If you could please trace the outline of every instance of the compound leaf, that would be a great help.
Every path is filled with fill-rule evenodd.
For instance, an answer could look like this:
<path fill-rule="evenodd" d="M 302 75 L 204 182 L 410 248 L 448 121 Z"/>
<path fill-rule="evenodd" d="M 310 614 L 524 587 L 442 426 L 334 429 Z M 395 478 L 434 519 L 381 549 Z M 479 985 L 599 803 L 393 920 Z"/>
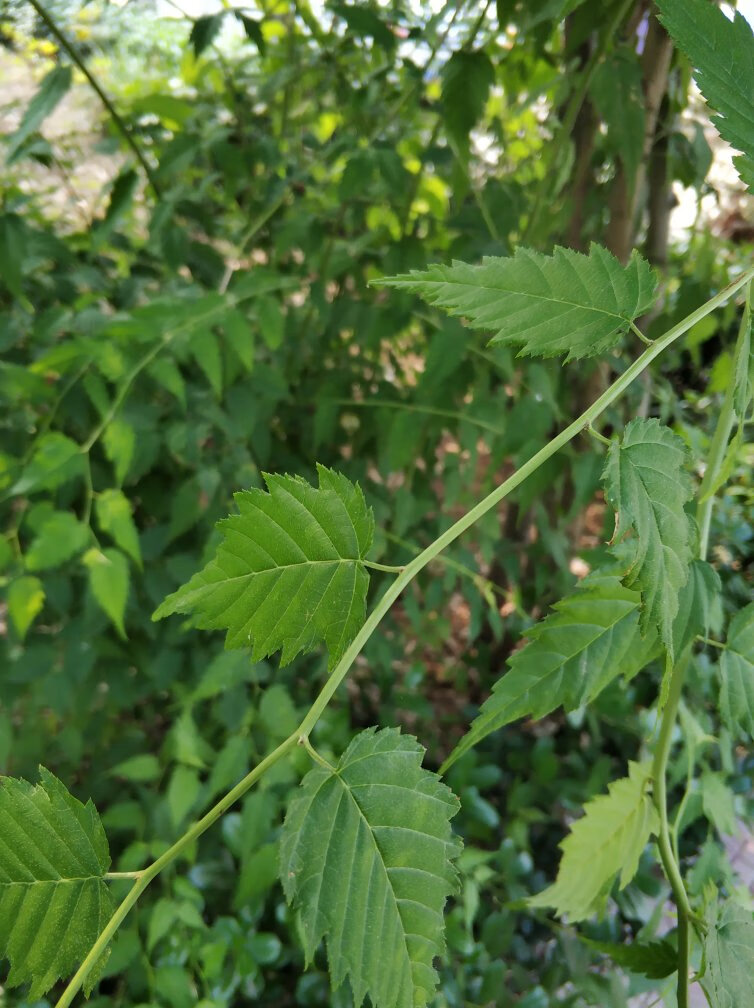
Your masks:
<path fill-rule="evenodd" d="M 112 902 L 104 878 L 110 863 L 108 846 L 98 813 L 90 801 L 84 806 L 47 769 L 40 767 L 41 784 L 35 786 L 19 779 L 0 777 L 0 819 L 3 824 L 0 845 L 0 957 L 10 960 L 7 986 L 31 983 L 30 1000 L 39 999 L 58 979 L 71 975 L 89 951 L 113 912 Z M 87 978 L 87 992 L 94 985 L 106 961 L 103 955 Z"/>
<path fill-rule="evenodd" d="M 419 1008 L 430 1000 L 438 982 L 432 961 L 444 951 L 443 907 L 448 896 L 457 889 L 456 874 L 452 861 L 461 847 L 451 834 L 450 821 L 459 808 L 458 800 L 439 778 L 421 767 L 423 750 L 416 740 L 393 729 L 368 729 L 355 737 L 335 768 L 318 766 L 307 774 L 288 811 L 281 840 L 281 876 L 287 900 L 300 908 L 305 954 L 311 960 L 321 939 L 326 937 L 332 984 L 337 988 L 348 975 L 357 1007 L 368 994 L 374 1008 Z"/>
<path fill-rule="evenodd" d="M 674 653 L 673 622 L 679 607 L 679 593 L 687 580 L 692 554 L 692 525 L 683 508 L 691 495 L 691 482 L 684 469 L 687 453 L 683 441 L 668 428 L 655 419 L 637 419 L 627 424 L 621 440 L 612 442 L 604 475 L 607 497 L 616 512 L 616 524 L 613 542 L 618 543 L 631 528 L 635 534 L 627 551 L 620 549 L 620 556 L 628 552 L 629 565 L 623 579 L 626 586 L 638 589 L 641 593 L 640 626 L 644 634 L 656 627 L 671 659 Z"/>
<path fill-rule="evenodd" d="M 711 0 L 657 0 L 661 20 L 676 43 L 696 70 L 695 77 L 701 91 L 708 103 L 718 114 L 711 117 L 721 136 L 742 154 L 733 159 L 741 179 L 754 193 L 754 57 L 754 34 L 746 19 L 737 10 L 730 21 Z"/>
<path fill-rule="evenodd" d="M 712 1008 L 741 1008 L 751 1002 L 751 982 L 754 975 L 754 913 L 732 900 L 727 900 L 720 905 L 716 900 L 708 908 L 706 918 L 708 929 L 704 943 L 707 965 L 707 972 L 703 984 Z"/>
<path fill-rule="evenodd" d="M 575 822 L 570 833 L 560 845 L 563 853 L 555 883 L 528 901 L 533 907 L 553 907 L 558 915 L 568 915 L 571 921 L 583 920 L 603 910 L 609 890 L 616 876 L 620 875 L 619 886 L 623 889 L 635 875 L 640 857 L 650 837 L 659 827 L 659 818 L 648 792 L 651 770 L 650 765 L 629 762 L 629 777 L 616 780 L 608 786 L 608 794 L 597 796 L 585 805 L 583 817 Z"/>
<path fill-rule="evenodd" d="M 492 732 L 521 717 L 541 718 L 559 706 L 572 710 L 593 699 L 621 672 L 628 679 L 647 664 L 656 648 L 656 636 L 642 640 L 638 630 L 639 593 L 623 586 L 618 575 L 597 571 L 585 578 L 572 593 L 556 604 L 550 614 L 527 632 L 528 643 L 509 658 L 509 670 L 497 683 L 468 732 L 442 767 L 443 772 L 463 754 Z"/>
<path fill-rule="evenodd" d="M 252 644 L 254 661 L 282 649 L 282 665 L 291 661 L 299 652 L 311 650 L 319 641 L 326 644 L 331 666 L 335 664 L 363 623 L 369 577 L 363 561 L 372 543 L 374 520 L 359 487 L 337 473 L 320 466 L 318 490 L 299 477 L 266 474 L 267 493 L 257 488 L 234 495 L 240 513 L 218 523 L 224 537 L 213 561 L 161 604 L 152 618 L 157 619 L 173 613 L 195 612 L 199 627 L 227 629 L 226 647 L 243 647 Z"/>
<path fill-rule="evenodd" d="M 548 357 L 566 352 L 568 361 L 598 354 L 614 346 L 633 320 L 647 310 L 656 297 L 657 278 L 650 265 L 635 252 L 625 267 L 605 248 L 593 243 L 587 255 L 557 246 L 550 257 L 520 246 L 512 257 L 486 257 L 479 266 L 455 261 L 451 266 L 433 265 L 427 269 L 380 280 L 378 284 L 410 290 L 452 315 L 464 317 L 469 327 L 496 331 L 490 343 L 520 346 L 520 355 Z"/>
<path fill-rule="evenodd" d="M 720 704 L 721 715 L 731 731 L 736 734 L 745 731 L 754 737 L 754 603 L 751 603 L 732 617 L 727 636 L 726 648 L 720 658 L 720 671 L 721 681 Z"/>

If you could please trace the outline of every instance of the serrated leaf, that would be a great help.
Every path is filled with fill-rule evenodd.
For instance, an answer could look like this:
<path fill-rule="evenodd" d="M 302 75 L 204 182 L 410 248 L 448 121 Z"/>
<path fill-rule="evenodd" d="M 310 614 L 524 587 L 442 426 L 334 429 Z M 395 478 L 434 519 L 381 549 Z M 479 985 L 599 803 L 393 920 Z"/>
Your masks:
<path fill-rule="evenodd" d="M 724 775 L 705 770 L 700 780 L 700 788 L 703 812 L 710 823 L 717 829 L 721 836 L 734 834 L 736 830 L 736 821 L 733 791 L 727 786 Z"/>
<path fill-rule="evenodd" d="M 7 146 L 6 159 L 9 164 L 13 162 L 24 142 L 30 135 L 38 130 L 44 120 L 55 108 L 70 87 L 72 79 L 72 67 L 58 65 L 51 70 L 42 81 L 39 88 L 29 103 L 16 130 L 6 140 Z"/>
<path fill-rule="evenodd" d="M 619 887 L 624 888 L 635 875 L 640 857 L 651 835 L 659 830 L 659 818 L 648 792 L 651 775 L 651 765 L 629 762 L 629 776 L 608 784 L 608 794 L 597 796 L 585 805 L 583 816 L 572 825 L 570 834 L 560 844 L 563 853 L 555 883 L 528 901 L 533 907 L 553 907 L 558 915 L 567 915 L 572 922 L 582 920 L 603 911 L 612 882 L 619 876 Z"/>
<path fill-rule="evenodd" d="M 707 970 L 703 984 L 712 1008 L 742 1008 L 751 1003 L 752 981 L 754 974 L 754 913 L 732 899 L 721 903 L 713 902 L 708 908 L 706 919 L 708 929 L 704 942 Z"/>
<path fill-rule="evenodd" d="M 589 939 L 581 936 L 581 940 L 589 947 L 611 957 L 616 964 L 630 971 L 644 976 L 650 979 L 661 979 L 671 975 L 677 970 L 677 950 L 671 941 L 667 938 L 646 943 L 634 941 L 629 944 L 623 944 Z"/>
<path fill-rule="evenodd" d="M 122 492 L 117 489 L 108 489 L 100 493 L 96 499 L 96 509 L 97 519 L 103 531 L 110 535 L 118 546 L 132 558 L 139 568 L 142 564 L 139 539 L 137 530 L 132 517 L 130 503 Z"/>
<path fill-rule="evenodd" d="M 679 605 L 679 592 L 686 582 L 692 557 L 692 525 L 683 508 L 692 493 L 690 480 L 685 470 L 687 452 L 683 441 L 655 419 L 637 419 L 627 425 L 620 440 L 611 444 L 604 473 L 607 498 L 616 512 L 616 526 L 612 542 L 617 543 L 632 529 L 634 533 L 628 552 L 630 563 L 623 579 L 625 585 L 641 591 L 640 625 L 644 635 L 653 628 L 657 629 L 671 659 L 674 655 L 673 624 Z"/>
<path fill-rule="evenodd" d="M 657 0 L 660 19 L 677 45 L 694 67 L 697 84 L 708 103 L 718 114 L 712 116 L 712 121 L 722 137 L 741 153 L 734 160 L 738 173 L 750 191 L 754 192 L 754 47 L 754 34 L 746 19 L 736 10 L 731 21 L 711 0 Z"/>
<path fill-rule="evenodd" d="M 494 68 L 487 54 L 482 50 L 473 51 L 462 49 L 454 52 L 443 68 L 443 79 L 441 97 L 442 116 L 449 130 L 458 141 L 466 141 L 471 130 L 482 116 L 490 90 L 495 80 Z"/>
<path fill-rule="evenodd" d="M 688 644 L 692 642 L 697 635 L 709 636 L 710 630 L 714 627 L 718 628 L 722 619 L 721 596 L 721 584 L 719 575 L 709 563 L 696 558 L 692 562 L 689 569 L 689 577 L 679 593 L 679 607 L 673 622 L 673 630 L 674 654 L 680 654 Z"/>
<path fill-rule="evenodd" d="M 10 491 L 16 495 L 35 492 L 41 489 L 54 489 L 81 473 L 83 469 L 83 458 L 79 446 L 69 438 L 62 434 L 55 432 L 43 435 L 38 441 L 31 459 Z"/>
<path fill-rule="evenodd" d="M 548 357 L 566 352 L 568 360 L 592 356 L 614 347 L 633 319 L 649 309 L 656 296 L 657 278 L 650 265 L 635 252 L 625 267 L 603 247 L 592 243 L 588 255 L 558 247 L 550 257 L 520 246 L 512 258 L 488 257 L 476 266 L 455 261 L 451 266 L 435 265 L 423 270 L 383 279 L 378 284 L 410 290 L 454 316 L 463 316 L 471 328 L 496 330 L 490 343 L 520 346 L 519 355 Z"/>
<path fill-rule="evenodd" d="M 452 861 L 461 849 L 451 832 L 450 820 L 458 811 L 458 800 L 439 778 L 421 767 L 423 750 L 416 740 L 393 729 L 368 729 L 355 737 L 335 768 L 316 767 L 308 773 L 288 810 L 281 839 L 281 878 L 287 899 L 300 909 L 306 959 L 311 960 L 322 938 L 326 939 L 332 984 L 337 988 L 348 976 L 358 1007 L 368 995 L 374 1008 L 419 1008 L 429 1001 L 438 983 L 433 960 L 444 952 L 443 906 L 458 885 Z"/>
<path fill-rule="evenodd" d="M 45 596 L 44 589 L 40 580 L 32 576 L 23 576 L 12 581 L 8 589 L 7 600 L 9 616 L 19 638 L 23 641 L 30 626 L 43 607 Z"/>
<path fill-rule="evenodd" d="M 30 1000 L 39 999 L 58 979 L 72 975 L 94 943 L 114 910 L 104 878 L 110 863 L 107 841 L 97 812 L 91 802 L 83 806 L 47 769 L 40 768 L 41 784 L 34 786 L 21 779 L 0 778 L 0 819 L 3 825 L 0 847 L 0 958 L 8 958 L 11 966 L 6 983 L 11 987 L 30 982 Z M 106 959 L 106 953 L 95 965 L 86 982 L 87 993 L 96 981 Z"/>
<path fill-rule="evenodd" d="M 75 515 L 69 512 L 56 511 L 43 521 L 24 556 L 25 567 L 31 571 L 49 570 L 59 566 L 83 550 L 89 541 L 90 533 L 89 528 L 78 520 Z"/>
<path fill-rule="evenodd" d="M 130 577 L 127 559 L 119 550 L 108 548 L 102 551 L 93 548 L 85 554 L 83 561 L 89 572 L 89 584 L 94 597 L 100 607 L 114 624 L 121 637 L 126 638 L 124 619 Z"/>
<path fill-rule="evenodd" d="M 629 679 L 651 659 L 656 648 L 655 640 L 643 641 L 638 630 L 639 593 L 623 586 L 618 575 L 596 572 L 583 580 L 572 593 L 556 604 L 546 618 L 527 631 L 528 643 L 509 658 L 509 670 L 496 684 L 466 736 L 461 740 L 442 768 L 442 772 L 490 733 L 521 717 L 540 718 L 562 705 L 568 712 L 593 699 L 620 673 Z"/>
<path fill-rule="evenodd" d="M 121 418 L 115 416 L 105 428 L 102 441 L 106 456 L 114 466 L 117 484 L 122 484 L 130 468 L 134 455 L 136 444 L 136 435 L 133 426 Z"/>
<path fill-rule="evenodd" d="M 362 625 L 369 577 L 363 561 L 372 543 L 374 520 L 359 487 L 334 471 L 318 466 L 319 486 L 317 490 L 298 476 L 264 475 L 269 493 L 256 489 L 234 495 L 240 513 L 217 524 L 224 536 L 214 559 L 188 583 L 167 598 L 152 616 L 155 620 L 174 613 L 196 613 L 198 625 L 206 629 L 227 629 L 226 647 L 252 646 L 255 661 L 282 649 L 282 665 L 324 641 L 332 668 Z"/>
<path fill-rule="evenodd" d="M 737 736 L 743 731 L 754 737 L 754 603 L 751 603 L 733 617 L 730 623 L 726 645 L 720 659 L 721 690 L 720 695 L 720 712 L 729 729 Z"/>

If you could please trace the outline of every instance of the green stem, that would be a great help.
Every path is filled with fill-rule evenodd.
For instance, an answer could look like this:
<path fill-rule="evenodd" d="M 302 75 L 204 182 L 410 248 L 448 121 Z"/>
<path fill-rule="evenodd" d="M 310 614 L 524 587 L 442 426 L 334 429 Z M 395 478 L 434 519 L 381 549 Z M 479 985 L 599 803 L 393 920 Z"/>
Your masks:
<path fill-rule="evenodd" d="M 534 199 L 532 211 L 521 239 L 521 245 L 529 242 L 539 222 L 545 199 L 552 191 L 553 182 L 551 168 L 559 166 L 562 148 L 572 135 L 576 120 L 586 97 L 589 86 L 600 62 L 614 42 L 619 27 L 636 0 L 623 0 L 622 4 L 617 7 L 611 20 L 606 26 L 597 46 L 582 71 L 577 88 L 573 91 L 562 120 L 552 143 L 548 160 L 548 167 L 541 179 Z"/>
<path fill-rule="evenodd" d="M 387 565 L 376 562 L 364 560 L 362 561 L 363 565 L 371 569 L 388 573 L 398 574 L 403 572 L 405 568 L 404 566 Z"/>
<path fill-rule="evenodd" d="M 704 560 L 708 551 L 711 520 L 714 503 L 714 494 L 713 489 L 723 465 L 730 436 L 736 420 L 734 405 L 736 392 L 735 382 L 731 381 L 728 385 L 711 443 L 705 472 L 699 492 L 699 501 L 697 511 L 697 521 L 700 539 L 700 558 Z M 737 361 L 742 350 L 750 323 L 751 287 L 749 287 L 733 360 Z"/>
<path fill-rule="evenodd" d="M 469 511 L 410 562 L 390 586 L 375 607 L 333 671 L 300 727 L 300 734 L 307 736 L 318 720 L 365 644 L 406 586 L 440 553 L 520 485 L 545 462 L 588 426 L 624 392 L 652 361 L 677 339 L 754 277 L 754 266 L 654 342 L 590 407 L 506 480 Z"/>
<path fill-rule="evenodd" d="M 646 336 L 638 327 L 634 322 L 631 322 L 630 327 L 633 333 L 647 346 L 651 346 L 653 341 Z"/>
<path fill-rule="evenodd" d="M 128 894 L 118 907 L 57 1002 L 56 1008 L 68 1008 L 94 965 L 130 911 L 154 878 L 186 848 L 203 834 L 275 764 L 298 744 L 303 744 L 364 645 L 403 590 L 420 571 L 480 518 L 503 499 L 548 459 L 576 436 L 628 388 L 640 373 L 672 343 L 754 277 L 753 267 L 657 340 L 585 412 L 530 459 L 514 474 L 480 502 L 407 565 L 387 590 L 328 679 L 310 710 L 294 733 L 264 759 L 160 857 L 143 871 Z M 672 683 L 665 715 L 673 703 L 674 682 Z"/>
<path fill-rule="evenodd" d="M 302 735 L 299 740 L 299 744 L 303 746 L 311 759 L 330 773 L 337 774 L 336 768 L 331 765 L 328 761 L 317 752 L 306 735 Z"/>
<path fill-rule="evenodd" d="M 67 39 L 52 17 L 38 0 L 27 0 L 45 24 L 55 39 L 84 76 L 101 101 L 121 134 L 141 165 L 150 184 L 155 194 L 159 199 L 160 189 L 153 172 L 147 160 L 125 122 L 115 108 L 111 101 L 75 49 Z"/>
<path fill-rule="evenodd" d="M 298 744 L 301 732 L 297 731 L 289 737 L 264 759 L 211 809 L 206 815 L 192 825 L 183 836 L 155 861 L 141 872 L 134 885 L 112 916 L 57 1002 L 55 1008 L 68 1008 L 89 973 L 130 911 L 154 878 L 188 846 L 196 840 L 220 818 L 226 811 L 248 791 L 265 772 Z"/>
<path fill-rule="evenodd" d="M 667 811 L 666 771 L 672 739 L 686 668 L 690 660 L 691 650 L 688 646 L 673 670 L 667 701 L 663 713 L 659 736 L 653 759 L 653 798 L 660 820 L 660 829 L 658 841 L 661 862 L 672 891 L 678 917 L 678 965 L 677 998 L 678 1008 L 688 1008 L 689 974 L 689 922 L 692 912 L 679 867 L 673 849 Z"/>

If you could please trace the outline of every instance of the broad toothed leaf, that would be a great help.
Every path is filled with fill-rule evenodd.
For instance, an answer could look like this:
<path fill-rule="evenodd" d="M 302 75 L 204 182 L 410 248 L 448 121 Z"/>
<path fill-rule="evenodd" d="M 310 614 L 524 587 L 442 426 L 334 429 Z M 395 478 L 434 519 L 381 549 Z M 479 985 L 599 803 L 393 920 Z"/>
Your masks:
<path fill-rule="evenodd" d="M 565 353 L 568 360 L 596 355 L 614 346 L 635 318 L 647 310 L 656 298 L 657 277 L 648 263 L 635 253 L 625 267 L 605 248 L 593 243 L 588 255 L 558 247 L 550 257 L 520 246 L 512 258 L 486 257 L 479 266 L 456 262 L 449 266 L 439 265 L 378 281 L 382 285 L 408 289 L 452 315 L 464 317 L 472 328 L 495 331 L 490 343 L 520 346 L 520 354 L 547 357 Z"/>
<path fill-rule="evenodd" d="M 721 714 L 729 729 L 738 737 L 743 730 L 754 737 L 754 603 L 751 603 L 733 617 L 730 624 L 727 637 L 726 648 L 720 657 L 720 673 L 721 679 L 720 708 Z"/>
<path fill-rule="evenodd" d="M 722 612 L 720 595 L 721 589 L 720 577 L 713 567 L 705 561 L 694 559 L 690 565 L 688 580 L 679 593 L 679 606 L 673 624 L 674 653 L 679 655 L 698 634 L 708 636 L 712 628 L 718 631 L 722 618 Z"/>
<path fill-rule="evenodd" d="M 527 632 L 528 644 L 510 657 L 508 671 L 497 683 L 468 732 L 443 767 L 443 771 L 490 733 L 521 717 L 540 718 L 562 705 L 568 712 L 589 701 L 620 673 L 629 679 L 651 660 L 656 649 L 656 636 L 642 640 L 638 628 L 639 593 L 623 586 L 618 575 L 595 572 L 583 580 L 573 592 L 555 605 L 553 612 Z"/>
<path fill-rule="evenodd" d="M 580 921 L 603 911 L 611 885 L 620 874 L 619 887 L 624 888 L 635 875 L 640 857 L 650 837 L 659 827 L 659 818 L 649 795 L 650 765 L 629 762 L 629 777 L 616 780 L 608 786 L 608 794 L 597 796 L 585 805 L 583 817 L 574 823 L 569 834 L 560 845 L 563 853 L 555 883 L 528 901 L 533 907 L 551 907 L 560 915 L 567 915 L 571 921 Z"/>
<path fill-rule="evenodd" d="M 92 947 L 114 910 L 104 878 L 110 863 L 107 841 L 99 817 L 92 803 L 82 804 L 46 769 L 40 768 L 41 784 L 34 786 L 23 780 L 0 777 L 0 957 L 10 960 L 7 986 L 31 983 L 30 1000 L 39 999 L 57 980 L 73 974 Z M 95 984 L 106 959 L 103 955 L 87 978 L 87 991 Z"/>
<path fill-rule="evenodd" d="M 643 634 L 656 627 L 671 657 L 673 653 L 673 622 L 678 610 L 680 590 L 687 581 L 692 552 L 692 525 L 683 508 L 691 495 L 691 484 L 685 469 L 687 453 L 683 441 L 655 419 L 637 419 L 626 425 L 621 440 L 612 442 L 604 475 L 607 497 L 616 512 L 616 525 L 613 541 L 617 543 L 632 529 L 634 534 L 626 550 L 620 549 L 621 558 L 627 553 L 630 559 L 624 579 L 624 585 L 640 590 L 642 598 L 640 621 Z"/>
<path fill-rule="evenodd" d="M 373 1008 L 420 1008 L 432 998 L 438 979 L 432 962 L 444 952 L 443 908 L 447 897 L 457 889 L 456 874 L 452 861 L 461 847 L 450 831 L 450 820 L 458 811 L 458 800 L 436 775 L 421 768 L 423 750 L 416 740 L 394 729 L 368 730 L 357 735 L 333 770 L 318 766 L 308 773 L 288 810 L 281 841 L 281 876 L 287 900 L 299 908 L 306 956 L 311 960 L 323 936 L 326 940 L 333 987 L 338 987 L 348 976 L 357 1007 L 368 994 Z"/>
<path fill-rule="evenodd" d="M 754 193 L 754 32 L 742 14 L 736 10 L 731 21 L 711 0 L 657 0 L 661 20 L 676 44 L 694 67 L 697 84 L 708 103 L 718 114 L 711 118 L 722 137 L 742 154 L 733 159 L 741 179 Z"/>
<path fill-rule="evenodd" d="M 329 653 L 330 666 L 336 663 L 363 623 L 369 576 L 362 562 L 372 543 L 374 521 L 360 488 L 339 474 L 320 466 L 318 490 L 299 477 L 265 475 L 268 492 L 256 489 L 234 495 L 240 513 L 218 523 L 224 537 L 213 560 L 180 589 L 168 597 L 154 614 L 154 620 L 175 613 L 196 613 L 198 625 L 206 629 L 227 628 L 226 647 L 252 646 L 255 661 L 282 649 L 282 665 L 324 641 Z"/>
<path fill-rule="evenodd" d="M 710 1004 L 711 1008 L 743 1008 L 751 1003 L 752 981 L 754 974 L 754 914 L 744 906 L 732 900 L 728 900 L 719 905 L 716 901 L 709 906 L 706 917 L 707 931 L 704 941 L 704 949 L 707 965 L 707 971 L 702 982 Z"/>
<path fill-rule="evenodd" d="M 608 956 L 617 964 L 631 972 L 645 976 L 650 979 L 661 979 L 674 973 L 677 969 L 678 952 L 672 941 L 666 938 L 645 943 L 634 941 L 628 944 L 623 944 L 590 939 L 580 936 L 582 942 L 589 947 Z"/>

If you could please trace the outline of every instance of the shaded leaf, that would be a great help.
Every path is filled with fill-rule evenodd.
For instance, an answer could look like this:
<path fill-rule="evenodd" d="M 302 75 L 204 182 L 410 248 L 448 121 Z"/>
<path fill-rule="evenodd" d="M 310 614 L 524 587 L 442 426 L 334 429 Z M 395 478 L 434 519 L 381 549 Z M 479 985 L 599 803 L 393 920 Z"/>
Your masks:
<path fill-rule="evenodd" d="M 751 603 L 732 618 L 727 635 L 726 649 L 722 653 L 720 660 L 721 691 L 720 696 L 720 712 L 729 729 L 738 737 L 742 731 L 754 737 L 754 603 Z"/>
<path fill-rule="evenodd" d="M 199 57 L 204 50 L 213 42 L 221 29 L 224 12 L 217 14 L 199 17 L 194 22 L 189 37 L 189 41 L 193 48 L 195 56 Z"/>
<path fill-rule="evenodd" d="M 613 961 L 631 972 L 645 976 L 650 979 L 660 979 L 672 975 L 677 969 L 677 950 L 673 943 L 667 938 L 646 943 L 635 941 L 625 944 L 587 939 L 582 936 L 581 940 L 589 947 L 610 956 Z"/>
<path fill-rule="evenodd" d="M 39 88 L 29 103 L 16 130 L 6 139 L 7 147 L 6 161 L 12 163 L 26 139 L 34 132 L 38 130 L 44 120 L 56 107 L 71 85 L 72 73 L 70 66 L 55 66 L 43 79 Z"/>
<path fill-rule="evenodd" d="M 22 286 L 23 274 L 23 261 L 26 255 L 28 243 L 28 231 L 25 223 L 19 215 L 12 213 L 2 213 L 0 217 L 0 278 L 13 296 L 20 300 L 23 296 Z"/>
<path fill-rule="evenodd" d="M 109 548 L 102 551 L 93 548 L 85 554 L 83 561 L 89 572 L 89 584 L 95 599 L 101 608 L 114 624 L 121 637 L 125 638 L 124 618 L 129 586 L 129 572 L 127 558 L 118 550 Z"/>
<path fill-rule="evenodd" d="M 260 22 L 239 11 L 233 11 L 236 17 L 242 25 L 247 38 L 255 44 L 260 54 L 264 57 L 266 50 L 266 44 Z"/>
<path fill-rule="evenodd" d="M 466 736 L 461 740 L 442 768 L 443 772 L 462 755 L 492 732 L 521 717 L 540 718 L 562 705 L 568 712 L 591 700 L 620 673 L 629 679 L 651 659 L 656 648 L 656 640 L 642 641 L 638 630 L 639 593 L 623 586 L 618 575 L 596 572 L 583 580 L 572 593 L 556 604 L 551 613 L 527 632 L 528 643 L 509 658 L 509 670 L 496 684 Z"/>
<path fill-rule="evenodd" d="M 713 567 L 705 561 L 695 558 L 690 565 L 688 579 L 679 594 L 679 607 L 673 622 L 673 632 L 674 654 L 680 654 L 688 644 L 692 642 L 697 635 L 709 636 L 711 629 L 719 629 L 722 618 L 720 577 Z"/>
<path fill-rule="evenodd" d="M 558 915 L 566 915 L 575 922 L 602 912 L 612 883 L 619 876 L 619 887 L 624 888 L 635 875 L 640 857 L 650 837 L 659 827 L 659 818 L 648 793 L 651 769 L 649 764 L 629 762 L 629 776 L 608 784 L 608 794 L 597 796 L 585 805 L 583 817 L 574 823 L 569 834 L 560 845 L 563 853 L 555 883 L 528 901 L 533 907 L 553 907 Z"/>
<path fill-rule="evenodd" d="M 372 543 L 374 519 L 360 489 L 335 472 L 318 465 L 319 486 L 317 490 L 299 477 L 265 475 L 269 493 L 256 489 L 234 495 L 240 513 L 218 523 L 224 537 L 214 559 L 188 583 L 167 598 L 152 617 L 158 619 L 173 613 L 196 612 L 198 625 L 207 629 L 227 628 L 226 647 L 253 646 L 254 661 L 282 649 L 281 664 L 289 663 L 299 652 L 311 650 L 319 641 L 326 643 L 331 667 L 339 658 L 362 624 L 369 576 L 362 562 Z"/>
<path fill-rule="evenodd" d="M 683 508 L 692 493 L 690 479 L 685 470 L 687 452 L 683 441 L 655 419 L 637 419 L 626 425 L 621 440 L 611 443 L 604 475 L 607 497 L 616 512 L 616 527 L 612 542 L 617 543 L 633 528 L 634 534 L 626 550 L 620 549 L 621 558 L 626 553 L 630 559 L 623 584 L 641 591 L 640 625 L 644 634 L 656 628 L 672 659 L 674 645 L 672 627 L 679 605 L 679 592 L 687 580 L 692 553 L 692 525 Z"/>
<path fill-rule="evenodd" d="M 607 141 L 611 150 L 620 157 L 626 169 L 630 188 L 633 189 L 637 170 L 642 156 L 644 141 L 645 117 L 641 67 L 638 55 L 629 46 L 621 46 L 605 57 L 596 68 L 590 89 L 591 97 L 600 116 L 607 126 Z"/>
<path fill-rule="evenodd" d="M 519 247 L 512 258 L 488 257 L 476 266 L 454 261 L 452 266 L 434 265 L 425 270 L 379 280 L 378 284 L 412 291 L 454 316 L 463 316 L 472 328 L 496 330 L 490 344 L 520 345 L 520 354 L 547 357 L 566 352 L 568 360 L 596 355 L 614 346 L 634 318 L 646 311 L 656 297 L 657 278 L 650 265 L 635 252 L 625 267 L 605 249 L 593 243 L 588 255 L 557 247 L 551 257 Z"/>
<path fill-rule="evenodd" d="M 752 982 L 754 975 L 754 913 L 731 899 L 719 904 L 716 900 L 708 907 L 706 918 L 708 930 L 704 941 L 707 969 L 703 984 L 712 1008 L 743 1008 L 751 1002 Z"/>
<path fill-rule="evenodd" d="M 657 0 L 660 19 L 675 42 L 696 70 L 695 77 L 701 91 L 708 103 L 718 114 L 711 117 L 721 136 L 742 153 L 733 159 L 742 181 L 754 192 L 754 61 L 754 34 L 746 19 L 737 10 L 730 21 L 711 0 Z"/>
<path fill-rule="evenodd" d="M 482 116 L 490 90 L 495 80 L 494 68 L 487 54 L 482 50 L 473 51 L 461 49 L 453 53 L 443 69 L 443 79 L 441 99 L 442 114 L 449 130 L 457 140 L 466 141 L 471 130 Z"/>
<path fill-rule="evenodd" d="M 89 951 L 114 910 L 104 878 L 110 863 L 107 841 L 97 812 L 92 803 L 82 804 L 47 770 L 40 766 L 41 784 L 33 786 L 25 781 L 6 777 L 0 779 L 0 819 L 3 825 L 0 847 L 0 956 L 9 959 L 11 966 L 6 983 L 11 987 L 30 982 L 30 999 L 37 1000 L 59 979 L 71 975 Z M 95 965 L 84 986 L 88 994 L 105 964 L 106 953 Z"/>
<path fill-rule="evenodd" d="M 289 902 L 300 908 L 306 958 L 311 961 L 322 937 L 326 938 L 332 985 L 337 988 L 348 975 L 357 1007 L 369 996 L 373 1008 L 421 1008 L 432 997 L 438 980 L 432 961 L 444 951 L 443 905 L 458 886 L 452 861 L 461 847 L 451 834 L 450 820 L 458 809 L 458 800 L 436 775 L 421 768 L 423 750 L 416 741 L 394 729 L 368 729 L 355 737 L 335 768 L 315 767 L 306 776 L 288 811 L 282 833 L 280 862 L 282 883 Z"/>

